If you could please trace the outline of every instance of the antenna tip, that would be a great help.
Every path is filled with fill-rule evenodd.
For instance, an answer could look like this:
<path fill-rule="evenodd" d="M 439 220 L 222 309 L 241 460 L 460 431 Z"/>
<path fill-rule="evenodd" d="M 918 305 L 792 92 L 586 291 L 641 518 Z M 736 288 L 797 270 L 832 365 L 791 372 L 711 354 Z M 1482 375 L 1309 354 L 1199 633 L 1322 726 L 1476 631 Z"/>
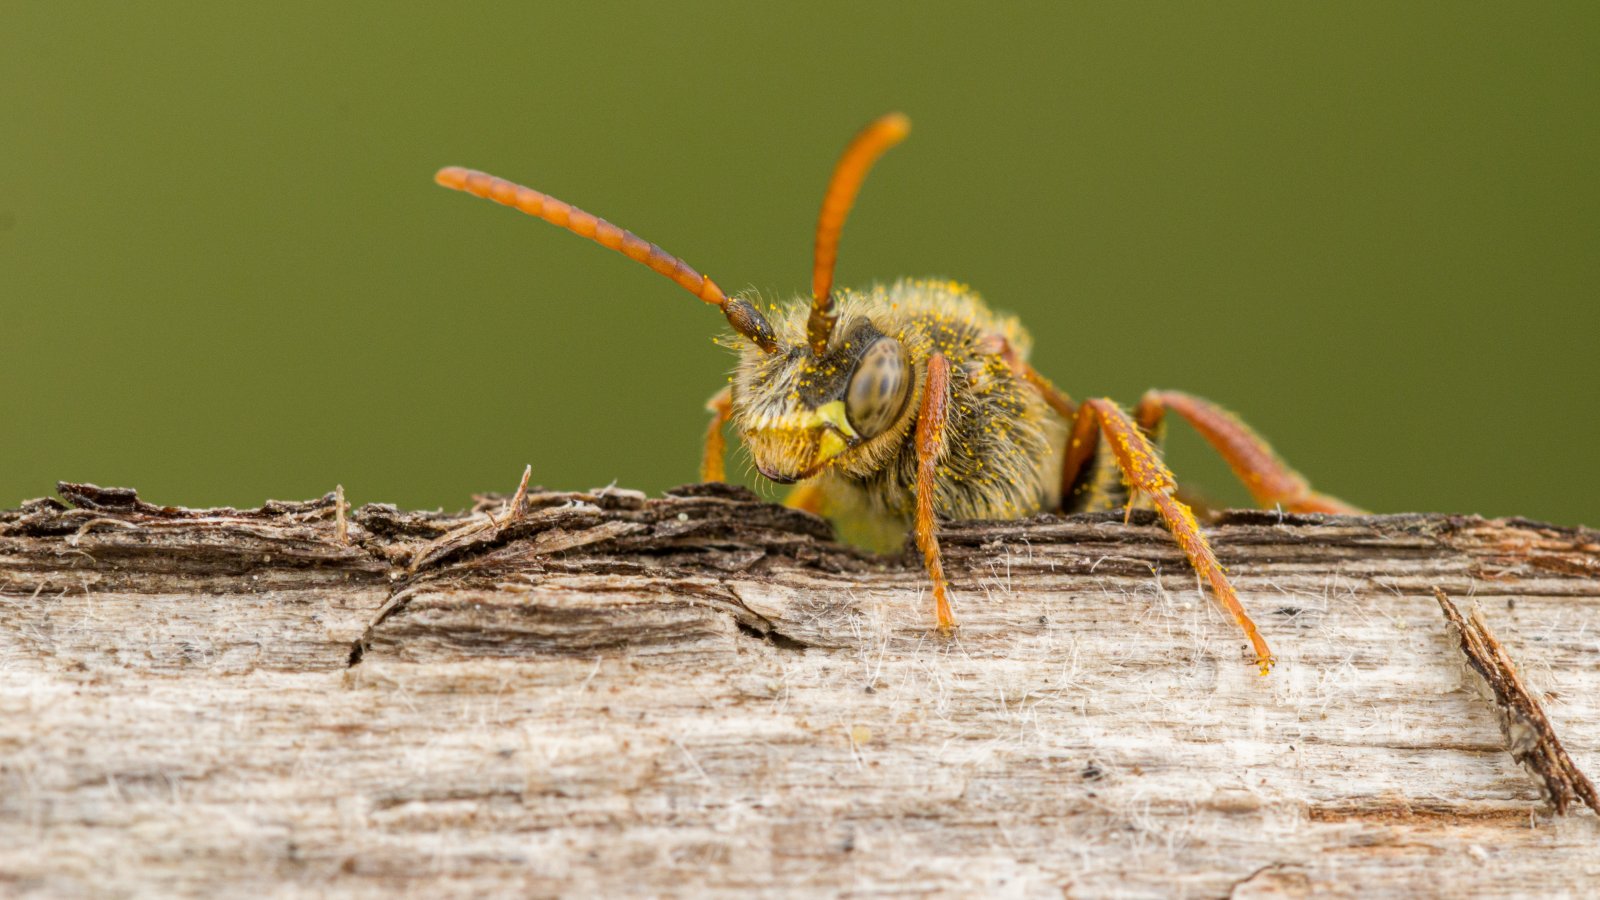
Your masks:
<path fill-rule="evenodd" d="M 468 170 L 462 167 L 452 166 L 439 169 L 434 176 L 435 182 L 442 186 L 456 190 L 461 190 L 467 179 Z"/>
<path fill-rule="evenodd" d="M 909 132 L 911 128 L 911 119 L 902 112 L 895 111 L 880 117 L 875 124 L 876 128 L 889 137 L 896 141 L 903 139 Z"/>

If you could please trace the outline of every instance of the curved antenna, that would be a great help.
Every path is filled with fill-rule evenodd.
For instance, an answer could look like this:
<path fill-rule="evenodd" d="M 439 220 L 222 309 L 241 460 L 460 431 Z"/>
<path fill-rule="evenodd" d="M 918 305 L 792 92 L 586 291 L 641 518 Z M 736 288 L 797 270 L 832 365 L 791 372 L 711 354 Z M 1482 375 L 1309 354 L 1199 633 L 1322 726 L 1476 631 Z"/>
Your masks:
<path fill-rule="evenodd" d="M 445 167 L 434 175 L 439 185 L 512 207 L 616 251 L 668 278 L 703 301 L 720 308 L 736 330 L 755 341 L 766 352 L 776 352 L 777 346 L 771 327 L 747 301 L 730 299 L 714 282 L 678 258 L 634 234 L 592 214 L 538 191 L 480 171 L 457 167 Z"/>
<path fill-rule="evenodd" d="M 823 201 L 816 230 L 812 284 L 813 302 L 807 325 L 808 341 L 815 355 L 823 354 L 836 319 L 835 306 L 832 296 L 832 285 L 838 245 L 842 228 L 867 173 L 882 154 L 905 138 L 910 129 L 910 119 L 902 113 L 894 112 L 878 118 L 854 137 L 837 162 Z"/>

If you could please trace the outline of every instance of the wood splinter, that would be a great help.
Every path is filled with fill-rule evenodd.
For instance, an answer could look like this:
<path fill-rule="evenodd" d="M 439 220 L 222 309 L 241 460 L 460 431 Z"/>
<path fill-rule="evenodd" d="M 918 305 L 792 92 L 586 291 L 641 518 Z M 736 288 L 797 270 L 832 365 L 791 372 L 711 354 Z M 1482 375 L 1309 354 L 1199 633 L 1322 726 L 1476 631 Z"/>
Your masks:
<path fill-rule="evenodd" d="M 335 492 L 335 515 L 336 519 L 335 532 L 335 538 L 339 544 L 349 544 L 347 505 L 343 484 L 337 484 Z"/>
<path fill-rule="evenodd" d="M 1470 668 L 1478 674 L 1492 691 L 1499 720 L 1511 755 L 1539 778 L 1558 814 L 1564 814 L 1575 799 L 1579 799 L 1593 811 L 1600 814 L 1600 799 L 1592 782 L 1575 764 L 1561 743 L 1538 701 L 1523 684 L 1511 659 L 1476 607 L 1466 620 L 1442 589 L 1435 587 L 1433 592 L 1446 617 L 1459 636 L 1462 651 Z"/>

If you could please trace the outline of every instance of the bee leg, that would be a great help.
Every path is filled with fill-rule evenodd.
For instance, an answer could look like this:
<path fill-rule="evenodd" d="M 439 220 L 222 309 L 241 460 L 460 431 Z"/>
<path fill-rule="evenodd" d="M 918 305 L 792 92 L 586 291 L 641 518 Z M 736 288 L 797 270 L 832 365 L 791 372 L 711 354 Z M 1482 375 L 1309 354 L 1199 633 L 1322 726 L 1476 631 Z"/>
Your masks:
<path fill-rule="evenodd" d="M 799 484 L 792 488 L 787 494 L 784 500 L 784 506 L 804 511 L 817 515 L 821 515 L 823 500 L 823 492 L 818 481 L 814 479 Z"/>
<path fill-rule="evenodd" d="M 1170 409 L 1189 422 L 1222 457 L 1261 507 L 1279 507 L 1290 512 L 1314 512 L 1357 515 L 1363 511 L 1337 498 L 1315 492 L 1305 478 L 1288 466 L 1257 433 L 1237 417 L 1207 400 L 1180 392 L 1151 390 L 1141 399 L 1135 414 L 1140 428 L 1153 436 L 1162 428 L 1166 410 Z"/>
<path fill-rule="evenodd" d="M 1063 509 L 1067 508 L 1073 489 L 1084 466 L 1095 455 L 1098 438 L 1098 429 L 1096 420 L 1087 405 L 1077 410 L 1070 418 L 1071 427 L 1063 455 L 1061 494 Z"/>
<path fill-rule="evenodd" d="M 1076 406 L 1068 395 L 1061 391 L 1051 382 L 1030 365 L 1024 362 L 1013 363 L 1013 368 L 1019 371 L 1023 379 L 1037 390 L 1048 406 L 1065 420 L 1071 421 L 1076 412 Z"/>
<path fill-rule="evenodd" d="M 1194 569 L 1210 586 L 1214 597 L 1234 618 L 1252 644 L 1262 675 L 1267 674 L 1273 662 L 1269 647 L 1245 611 L 1191 510 L 1175 496 L 1177 487 L 1174 477 L 1160 459 L 1144 432 L 1114 403 L 1107 399 L 1092 399 L 1085 402 L 1074 422 L 1068 449 L 1068 460 L 1081 453 L 1075 443 L 1082 433 L 1093 431 L 1096 424 L 1106 437 L 1119 468 L 1132 489 L 1142 494 L 1151 501 Z"/>
<path fill-rule="evenodd" d="M 1037 390 L 1046 404 L 1064 420 L 1071 422 L 1078 408 L 1071 398 L 1019 356 L 1006 338 L 1000 335 L 988 335 L 985 339 L 988 345 L 981 349 L 999 355 L 1016 376 Z"/>
<path fill-rule="evenodd" d="M 700 469 L 702 482 L 721 482 L 726 480 L 724 464 L 726 446 L 723 427 L 731 416 L 731 387 L 724 387 L 707 402 L 706 409 L 713 414 L 705 438 L 705 445 Z"/>
<path fill-rule="evenodd" d="M 939 630 L 947 635 L 957 626 L 948 600 L 948 588 L 937 538 L 934 505 L 939 457 L 944 445 L 944 428 L 948 413 L 950 363 L 944 355 L 936 352 L 928 360 L 924 388 L 915 430 L 915 448 L 917 457 L 916 510 L 914 532 L 917 545 L 923 554 L 925 566 L 932 582 L 936 606 L 936 619 Z"/>

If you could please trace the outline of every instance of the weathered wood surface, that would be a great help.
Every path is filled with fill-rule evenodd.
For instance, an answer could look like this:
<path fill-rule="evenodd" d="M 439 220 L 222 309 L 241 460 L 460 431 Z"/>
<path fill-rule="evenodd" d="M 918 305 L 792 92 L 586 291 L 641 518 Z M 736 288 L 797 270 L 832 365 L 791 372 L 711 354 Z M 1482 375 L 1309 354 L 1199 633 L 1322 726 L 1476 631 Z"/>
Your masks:
<path fill-rule="evenodd" d="M 696 488 L 651 501 L 633 493 L 535 494 L 526 515 L 510 523 L 494 497 L 466 517 L 357 509 L 347 545 L 336 540 L 333 498 L 254 511 L 158 509 L 123 493 L 68 487 L 63 498 L 0 514 L 0 894 L 382 895 L 803 894 L 1163 895 L 1592 894 L 1600 883 L 1600 824 L 1587 810 L 1556 818 L 1506 750 L 1493 708 L 1478 696 L 1431 589 L 1480 605 L 1582 769 L 1600 769 L 1600 534 L 1520 522 L 1429 515 L 1344 519 L 1234 513 L 1209 529 L 1280 665 L 1259 678 L 1239 633 L 1206 599 L 1163 530 L 1145 518 L 1084 517 L 950 527 L 943 538 L 963 628 L 952 641 L 932 635 L 928 594 L 913 560 L 876 560 L 830 544 L 821 522 L 730 489 Z"/>

